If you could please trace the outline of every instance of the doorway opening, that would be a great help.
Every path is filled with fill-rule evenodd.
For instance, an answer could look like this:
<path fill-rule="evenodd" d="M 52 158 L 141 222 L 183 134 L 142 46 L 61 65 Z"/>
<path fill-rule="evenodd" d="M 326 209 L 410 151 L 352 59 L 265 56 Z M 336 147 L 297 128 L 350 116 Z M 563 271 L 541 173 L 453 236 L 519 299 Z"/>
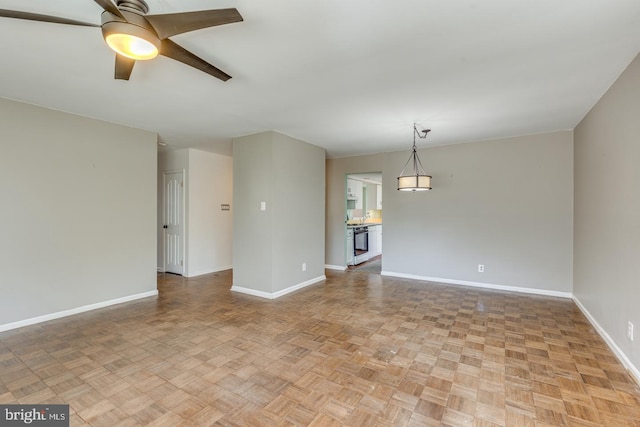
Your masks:
<path fill-rule="evenodd" d="M 345 247 L 346 258 L 345 263 L 348 270 L 353 270 L 370 261 L 381 265 L 382 245 L 382 173 L 378 171 L 366 173 L 350 173 L 345 176 Z"/>

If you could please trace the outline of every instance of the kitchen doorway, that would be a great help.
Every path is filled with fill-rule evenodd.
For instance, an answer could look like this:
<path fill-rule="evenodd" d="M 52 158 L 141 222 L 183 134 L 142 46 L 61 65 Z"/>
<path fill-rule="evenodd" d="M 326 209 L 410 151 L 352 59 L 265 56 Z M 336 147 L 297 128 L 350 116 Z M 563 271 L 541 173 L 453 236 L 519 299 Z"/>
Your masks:
<path fill-rule="evenodd" d="M 346 255 L 345 264 L 350 271 L 371 263 L 381 264 L 382 246 L 382 224 L 383 218 L 382 211 L 382 172 L 370 172 L 368 173 L 351 173 L 345 175 L 345 251 Z"/>

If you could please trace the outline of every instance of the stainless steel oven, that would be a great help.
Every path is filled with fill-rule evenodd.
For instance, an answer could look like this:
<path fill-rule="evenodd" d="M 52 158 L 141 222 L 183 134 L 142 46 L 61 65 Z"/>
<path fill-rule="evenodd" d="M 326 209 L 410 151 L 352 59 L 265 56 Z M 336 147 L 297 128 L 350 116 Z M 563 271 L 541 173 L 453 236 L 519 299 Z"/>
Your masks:
<path fill-rule="evenodd" d="M 361 226 L 359 227 L 354 227 L 353 232 L 353 236 L 354 242 L 353 246 L 354 250 L 354 264 L 358 264 L 366 260 L 367 256 L 368 248 L 368 226 Z"/>

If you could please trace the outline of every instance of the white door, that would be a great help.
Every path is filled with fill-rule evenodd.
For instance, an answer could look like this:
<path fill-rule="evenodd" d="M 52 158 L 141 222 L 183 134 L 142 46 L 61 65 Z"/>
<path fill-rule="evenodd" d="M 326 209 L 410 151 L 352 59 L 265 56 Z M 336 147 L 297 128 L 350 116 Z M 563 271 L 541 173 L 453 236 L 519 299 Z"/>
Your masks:
<path fill-rule="evenodd" d="M 164 236 L 165 271 L 170 273 L 183 274 L 184 254 L 184 172 L 173 172 L 171 173 L 164 173 Z"/>

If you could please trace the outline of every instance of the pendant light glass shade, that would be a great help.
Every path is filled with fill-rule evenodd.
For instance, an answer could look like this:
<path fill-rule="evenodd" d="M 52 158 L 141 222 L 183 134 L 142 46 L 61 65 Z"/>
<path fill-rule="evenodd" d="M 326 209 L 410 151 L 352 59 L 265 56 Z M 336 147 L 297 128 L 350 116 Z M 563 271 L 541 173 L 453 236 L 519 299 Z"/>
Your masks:
<path fill-rule="evenodd" d="M 411 154 L 404 167 L 400 175 L 397 179 L 398 183 L 397 189 L 400 191 L 409 191 L 413 192 L 418 191 L 424 191 L 431 190 L 431 176 L 426 174 L 417 153 L 415 138 L 416 133 L 421 138 L 426 138 L 427 133 L 431 130 L 423 130 L 424 136 L 421 136 L 418 132 L 416 125 L 414 123 L 414 140 Z M 411 170 L 406 171 L 407 167 L 411 162 Z"/>
<path fill-rule="evenodd" d="M 412 175 L 408 176 L 401 176 L 397 178 L 398 182 L 398 190 L 403 191 L 424 191 L 431 190 L 431 176 L 425 175 Z"/>

